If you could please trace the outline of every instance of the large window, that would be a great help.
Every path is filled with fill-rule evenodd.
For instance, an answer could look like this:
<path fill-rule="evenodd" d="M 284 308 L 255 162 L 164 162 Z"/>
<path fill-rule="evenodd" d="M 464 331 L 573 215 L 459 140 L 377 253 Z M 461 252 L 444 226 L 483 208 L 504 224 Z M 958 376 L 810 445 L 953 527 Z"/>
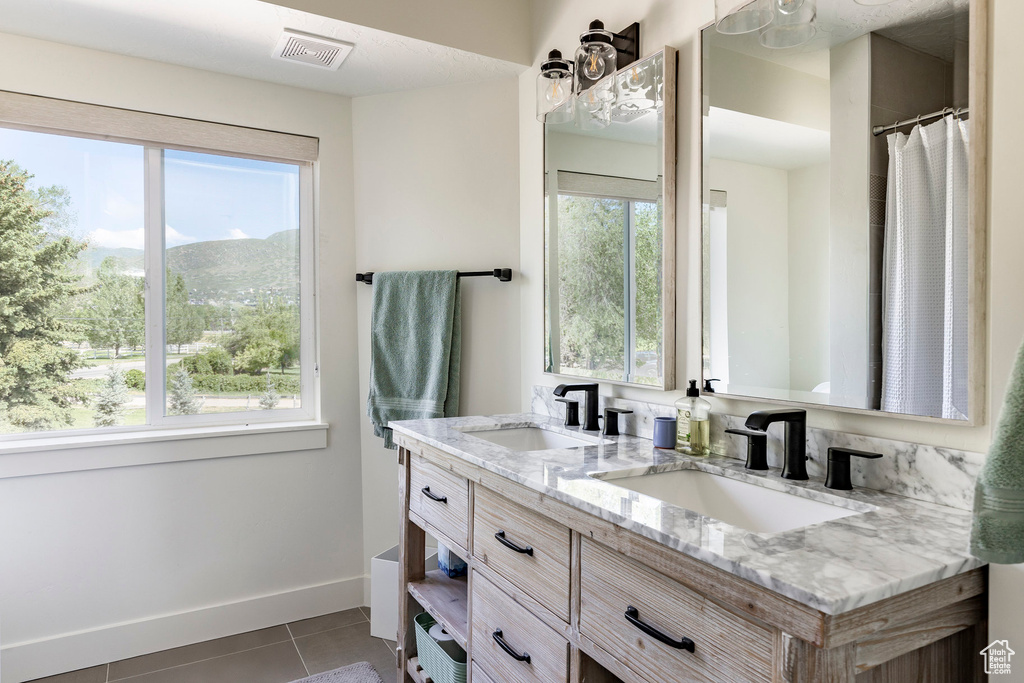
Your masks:
<path fill-rule="evenodd" d="M 193 138 L 176 145 L 80 137 L 81 132 L 0 127 L 0 435 L 79 430 L 122 429 L 306 419 L 313 417 L 312 161 L 274 159 L 272 155 L 217 149 L 198 151 Z M 178 129 L 188 132 L 190 123 L 209 135 L 210 124 L 175 120 Z M 232 128 L 243 141 L 249 130 Z M 258 139 L 253 148 L 262 153 L 266 145 Z"/>

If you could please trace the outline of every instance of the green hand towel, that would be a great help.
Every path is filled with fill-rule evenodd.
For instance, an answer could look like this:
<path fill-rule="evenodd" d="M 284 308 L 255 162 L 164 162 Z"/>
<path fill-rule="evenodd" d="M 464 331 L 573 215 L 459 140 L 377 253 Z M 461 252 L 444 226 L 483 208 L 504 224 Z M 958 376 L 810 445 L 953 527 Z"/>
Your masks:
<path fill-rule="evenodd" d="M 386 426 L 390 421 L 447 417 L 458 415 L 461 347 L 461 311 L 457 271 L 434 271 L 384 272 L 374 274 L 371 331 L 371 363 L 367 413 L 374 427 L 375 435 L 383 437 L 386 448 L 395 449 L 391 429 Z"/>
<path fill-rule="evenodd" d="M 974 500 L 974 514 L 971 536 L 971 555 L 992 563 L 1015 564 L 1024 562 L 1024 345 L 1021 346 L 1016 360 L 994 439 L 977 481 Z"/>

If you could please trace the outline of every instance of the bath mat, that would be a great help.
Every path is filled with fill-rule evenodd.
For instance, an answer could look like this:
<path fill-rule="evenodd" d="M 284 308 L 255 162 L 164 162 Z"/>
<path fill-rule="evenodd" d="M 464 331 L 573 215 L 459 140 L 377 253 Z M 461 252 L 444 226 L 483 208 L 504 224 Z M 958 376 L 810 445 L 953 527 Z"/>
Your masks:
<path fill-rule="evenodd" d="M 384 683 L 372 665 L 367 662 L 360 662 L 355 664 L 307 677 L 293 682 L 294 683 Z"/>

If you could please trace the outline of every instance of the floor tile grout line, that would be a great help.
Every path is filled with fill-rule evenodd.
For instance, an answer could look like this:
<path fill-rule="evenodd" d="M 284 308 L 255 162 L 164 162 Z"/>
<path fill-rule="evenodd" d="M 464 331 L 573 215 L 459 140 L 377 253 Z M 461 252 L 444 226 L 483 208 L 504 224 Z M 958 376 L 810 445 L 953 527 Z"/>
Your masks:
<path fill-rule="evenodd" d="M 295 638 L 290 628 L 290 625 L 286 623 L 285 626 L 288 632 L 291 639 L 292 644 L 299 658 L 307 677 L 310 675 L 309 670 L 299 649 Z"/>
<path fill-rule="evenodd" d="M 199 663 L 254 650 L 282 643 L 288 641 L 283 640 L 272 643 L 268 643 L 250 648 L 215 656 L 144 672 L 133 675 L 125 678 L 121 678 L 111 681 L 109 677 L 109 671 L 111 663 L 107 664 L 108 673 L 107 674 L 107 683 L 117 683 L 150 674 Z M 364 616 L 363 620 L 349 624 L 308 634 L 305 637 L 365 623 L 370 622 Z M 298 649 L 295 637 L 292 634 L 289 623 L 281 624 L 285 627 L 291 641 L 298 653 Z M 299 653 L 300 661 L 302 658 L 301 653 Z M 304 669 L 305 664 L 303 660 Z"/>
<path fill-rule="evenodd" d="M 117 683 L 156 673 L 209 661 L 229 656 L 240 654 L 286 642 L 286 640 L 281 640 L 236 651 L 152 670 L 138 673 L 131 676 L 111 680 L 110 676 L 112 665 L 124 660 L 119 660 L 104 664 L 105 670 L 105 683 Z M 340 629 L 367 623 L 371 621 L 361 607 L 355 607 L 363 619 L 349 624 L 307 634 L 301 637 L 307 637 Z M 279 624 L 284 626 L 306 672 L 310 675 L 297 645 L 296 639 L 291 630 L 290 623 Z M 384 644 L 390 649 L 390 645 Z"/>
<path fill-rule="evenodd" d="M 108 683 L 120 683 L 120 681 L 129 681 L 139 677 L 182 667 L 210 661 L 226 657 L 244 653 L 287 642 L 289 642 L 285 640 L 274 642 L 261 645 L 223 654 L 192 661 L 136 674 L 128 677 L 116 679 L 110 682 L 109 675 L 109 670 L 110 664 L 108 664 Z"/>

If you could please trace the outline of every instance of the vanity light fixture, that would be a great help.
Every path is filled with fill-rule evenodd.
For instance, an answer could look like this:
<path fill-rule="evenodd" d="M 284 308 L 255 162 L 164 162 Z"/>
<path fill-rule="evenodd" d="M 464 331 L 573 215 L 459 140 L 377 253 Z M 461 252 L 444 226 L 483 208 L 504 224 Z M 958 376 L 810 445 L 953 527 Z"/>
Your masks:
<path fill-rule="evenodd" d="M 576 107 L 576 125 L 583 130 L 597 130 L 607 127 L 611 121 L 611 110 L 615 95 L 610 83 L 607 79 L 582 92 L 577 96 Z"/>
<path fill-rule="evenodd" d="M 777 0 L 776 8 L 782 15 L 791 15 L 800 10 L 804 3 L 804 0 Z"/>
<path fill-rule="evenodd" d="M 617 76 L 616 90 L 614 104 L 611 113 L 611 119 L 619 121 L 626 121 L 644 114 L 651 109 L 657 107 L 660 100 L 659 88 L 661 76 L 657 71 L 654 64 L 649 62 L 638 62 L 629 66 L 625 71 Z"/>
<path fill-rule="evenodd" d="M 640 27 L 636 22 L 616 33 L 606 30 L 602 21 L 596 19 L 590 23 L 588 30 L 580 35 L 580 44 L 575 55 L 576 93 L 582 93 L 605 77 L 630 64 L 639 59 Z"/>
<path fill-rule="evenodd" d="M 607 75 L 616 71 L 616 64 L 617 52 L 612 43 L 613 33 L 604 29 L 604 24 L 599 20 L 595 20 L 590 23 L 589 30 L 580 35 L 580 45 L 577 49 L 575 56 L 575 68 L 581 92 Z"/>
<path fill-rule="evenodd" d="M 816 8 L 817 0 L 774 0 L 776 12 L 772 22 L 761 29 L 759 41 L 762 46 L 772 49 L 782 49 L 800 46 L 810 41 L 816 35 Z"/>
<path fill-rule="evenodd" d="M 774 17 L 773 0 L 754 0 L 750 2 L 743 0 L 715 0 L 716 18 L 716 30 L 720 33 L 730 35 L 742 34 L 757 31 L 771 23 Z"/>
<path fill-rule="evenodd" d="M 550 123 L 567 123 L 574 119 L 574 83 L 571 63 L 562 57 L 561 52 L 556 49 L 550 51 L 546 60 L 542 62 L 537 80 L 537 117 L 539 121 Z"/>
<path fill-rule="evenodd" d="M 556 124 L 572 122 L 581 128 L 593 130 L 606 127 L 612 121 L 612 112 L 620 103 L 622 109 L 633 114 L 656 106 L 661 92 L 657 75 L 647 73 L 646 67 L 638 66 L 623 75 L 612 76 L 626 67 L 637 62 L 640 52 L 640 24 L 635 22 L 617 33 L 606 30 L 601 20 L 594 20 L 580 37 L 580 45 L 572 62 L 564 58 L 559 50 L 551 50 L 541 65 L 537 80 L 536 118 L 542 122 Z"/>

